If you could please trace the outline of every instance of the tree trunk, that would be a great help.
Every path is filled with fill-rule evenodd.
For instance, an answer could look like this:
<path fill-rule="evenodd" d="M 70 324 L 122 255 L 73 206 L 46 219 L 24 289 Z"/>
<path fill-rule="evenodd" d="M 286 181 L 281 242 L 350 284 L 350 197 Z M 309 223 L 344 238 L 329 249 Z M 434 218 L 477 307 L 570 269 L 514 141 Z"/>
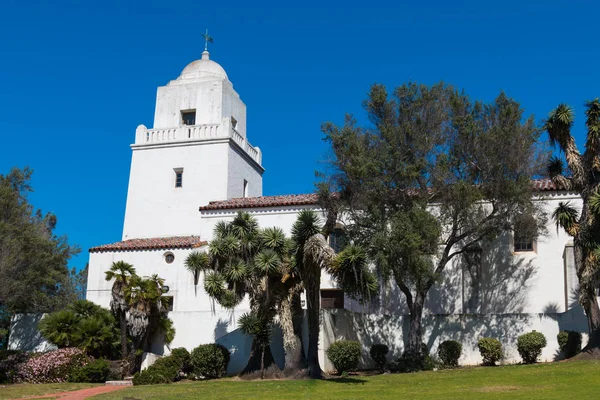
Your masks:
<path fill-rule="evenodd" d="M 318 356 L 318 346 L 320 327 L 320 278 L 321 272 L 320 268 L 315 268 L 311 273 L 311 278 L 306 286 L 307 307 L 308 325 L 308 344 L 307 359 L 308 373 L 309 377 L 317 379 L 322 378 L 322 371 L 320 367 Z"/>
<path fill-rule="evenodd" d="M 307 367 L 302 346 L 301 326 L 302 320 L 302 310 L 299 306 L 299 295 L 293 295 L 285 298 L 281 304 L 281 309 L 280 320 L 283 336 L 283 342 L 285 354 L 285 364 L 284 371 L 288 374 L 296 373 Z"/>
<path fill-rule="evenodd" d="M 412 306 L 410 309 L 409 330 L 407 346 L 403 355 L 419 359 L 423 359 L 424 357 L 422 345 L 423 341 L 422 324 L 422 315 L 424 306 L 425 294 L 423 293 L 417 293 L 413 301 Z"/>
<path fill-rule="evenodd" d="M 250 355 L 248 362 L 246 366 L 240 375 L 244 375 L 250 373 L 260 371 L 264 368 L 265 369 L 269 368 L 274 362 L 274 361 L 270 347 L 270 345 L 264 346 L 264 356 L 263 353 L 263 348 L 255 338 L 252 343 Z"/>
<path fill-rule="evenodd" d="M 586 306 L 584 307 L 588 321 L 589 337 L 587 345 L 582 350 L 582 358 L 593 358 L 597 359 L 600 358 L 600 309 L 598 305 L 596 293 L 593 289 L 588 289 L 586 295 L 587 299 Z"/>
<path fill-rule="evenodd" d="M 127 349 L 127 329 L 126 316 L 124 311 L 120 310 L 119 311 L 119 319 L 120 333 L 121 351 L 121 355 L 122 359 L 126 359 L 128 354 Z"/>

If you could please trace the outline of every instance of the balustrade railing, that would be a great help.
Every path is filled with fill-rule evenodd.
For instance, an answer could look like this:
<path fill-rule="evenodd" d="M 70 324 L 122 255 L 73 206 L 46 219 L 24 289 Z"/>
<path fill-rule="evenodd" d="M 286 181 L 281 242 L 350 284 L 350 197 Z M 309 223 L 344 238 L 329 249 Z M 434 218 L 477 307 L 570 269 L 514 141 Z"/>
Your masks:
<path fill-rule="evenodd" d="M 261 155 L 259 150 L 253 146 L 234 128 L 229 125 L 229 131 L 223 126 L 219 124 L 205 124 L 203 125 L 196 125 L 192 126 L 186 125 L 174 128 L 156 129 L 146 129 L 143 125 L 137 128 L 136 135 L 136 145 L 153 144 L 157 144 L 165 142 L 197 140 L 205 140 L 230 137 L 254 160 L 261 164 Z"/>

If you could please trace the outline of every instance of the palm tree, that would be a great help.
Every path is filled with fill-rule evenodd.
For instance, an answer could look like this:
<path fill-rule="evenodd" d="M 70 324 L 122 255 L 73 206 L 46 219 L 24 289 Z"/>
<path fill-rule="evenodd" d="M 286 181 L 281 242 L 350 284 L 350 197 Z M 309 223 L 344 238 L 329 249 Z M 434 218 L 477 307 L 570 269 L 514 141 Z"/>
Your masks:
<path fill-rule="evenodd" d="M 187 268 L 195 274 L 204 271 L 204 288 L 212 299 L 226 309 L 233 309 L 247 294 L 250 305 L 250 313 L 243 315 L 239 322 L 243 332 L 253 336 L 251 355 L 242 374 L 260 370 L 264 372 L 274 362 L 269 344 L 272 328 L 279 309 L 290 313 L 292 308 L 280 307 L 280 303 L 288 294 L 288 290 L 294 282 L 294 275 L 291 270 L 290 243 L 281 229 L 277 228 L 260 229 L 255 218 L 248 213 L 240 212 L 230 223 L 222 222 L 215 227 L 214 238 L 209 247 L 209 254 L 204 256 L 199 253 L 192 253 L 186 261 Z M 291 330 L 282 324 L 285 344 L 297 343 L 296 339 L 290 339 L 290 335 L 296 335 L 292 326 Z M 286 365 L 290 365 L 288 355 L 298 356 L 297 352 L 291 352 L 286 354 Z M 294 347 L 301 351 L 301 345 Z M 293 319 L 288 317 L 285 321 Z M 285 351 L 292 348 L 288 346 Z"/>
<path fill-rule="evenodd" d="M 167 326 L 172 328 L 172 324 L 162 320 L 168 319 L 166 315 L 168 311 L 168 299 L 162 295 L 162 288 L 164 285 L 165 281 L 156 274 L 148 278 L 142 278 L 136 275 L 131 278 L 129 284 L 125 290 L 125 298 L 128 305 L 127 320 L 128 331 L 132 338 L 134 354 L 136 354 L 133 371 L 137 371 L 141 365 L 141 354 L 145 349 L 150 339 L 159 328 Z M 173 334 L 167 330 L 164 334 L 165 341 L 168 345 L 173 338 Z"/>
<path fill-rule="evenodd" d="M 121 339 L 121 351 L 123 359 L 127 359 L 127 325 L 126 316 L 129 306 L 125 298 L 125 292 L 131 280 L 136 274 L 135 268 L 130 264 L 123 261 L 117 261 L 112 264 L 110 269 L 105 272 L 105 279 L 108 281 L 114 280 L 111 292 L 112 295 L 110 305 L 112 310 L 119 322 Z"/>
<path fill-rule="evenodd" d="M 321 271 L 323 270 L 329 273 L 346 294 L 361 300 L 367 300 L 377 293 L 378 283 L 374 274 L 370 272 L 365 252 L 357 246 L 349 245 L 336 255 L 334 251 L 329 245 L 326 237 L 330 232 L 333 225 L 330 220 L 334 217 L 328 216 L 327 222 L 324 227 L 315 211 L 309 210 L 302 210 L 292 228 L 292 238 L 295 244 L 295 261 L 303 285 L 306 291 L 308 330 L 308 349 L 307 353 L 308 375 L 313 378 L 321 378 L 322 374 L 318 359 L 318 341 L 320 326 L 319 320 Z"/>
<path fill-rule="evenodd" d="M 199 252 L 193 252 L 186 258 L 184 264 L 187 270 L 191 272 L 194 278 L 194 282 L 195 294 L 197 294 L 196 289 L 198 284 L 200 273 L 205 271 L 209 268 L 210 264 L 210 259 L 208 254 Z"/>
<path fill-rule="evenodd" d="M 552 215 L 558 227 L 562 227 L 574 239 L 575 269 L 579 280 L 579 302 L 584 307 L 588 320 L 589 340 L 584 352 L 600 357 L 600 312 L 595 291 L 600 285 L 600 100 L 596 99 L 586 103 L 586 125 L 588 129 L 585 154 L 580 154 L 570 130 L 574 122 L 573 110 L 567 104 L 561 104 L 551 112 L 545 124 L 551 143 L 559 148 L 564 154 L 566 161 L 566 170 L 562 158 L 552 157 L 548 167 L 548 173 L 555 184 L 561 188 L 579 193 L 583 203 L 580 212 L 569 204 L 562 201 Z"/>

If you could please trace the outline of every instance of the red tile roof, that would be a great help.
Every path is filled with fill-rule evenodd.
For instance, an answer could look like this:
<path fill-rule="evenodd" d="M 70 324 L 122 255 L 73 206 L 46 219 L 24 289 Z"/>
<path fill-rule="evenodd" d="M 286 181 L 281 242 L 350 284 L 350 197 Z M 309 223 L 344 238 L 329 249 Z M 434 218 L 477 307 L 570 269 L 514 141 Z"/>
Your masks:
<path fill-rule="evenodd" d="M 89 249 L 90 252 L 123 251 L 138 250 L 174 249 L 177 248 L 192 248 L 199 247 L 206 244 L 207 242 L 201 240 L 199 236 L 183 236 L 179 237 L 148 238 L 138 239 L 131 239 L 109 244 L 94 247 Z"/>
<path fill-rule="evenodd" d="M 318 198 L 317 194 L 301 194 L 299 195 L 286 195 L 268 196 L 241 198 L 236 198 L 219 201 L 211 201 L 208 205 L 199 207 L 200 211 L 211 210 L 229 209 L 248 208 L 273 207 L 286 206 L 313 205 L 318 204 Z"/>
<path fill-rule="evenodd" d="M 269 207 L 294 206 L 305 205 L 318 205 L 318 195 L 314 194 L 284 195 L 268 196 L 241 198 L 235 198 L 226 200 L 212 201 L 207 205 L 199 208 L 200 211 L 231 209 L 254 208 Z M 532 180 L 535 191 L 551 191 L 564 190 L 559 188 L 549 179 Z"/>

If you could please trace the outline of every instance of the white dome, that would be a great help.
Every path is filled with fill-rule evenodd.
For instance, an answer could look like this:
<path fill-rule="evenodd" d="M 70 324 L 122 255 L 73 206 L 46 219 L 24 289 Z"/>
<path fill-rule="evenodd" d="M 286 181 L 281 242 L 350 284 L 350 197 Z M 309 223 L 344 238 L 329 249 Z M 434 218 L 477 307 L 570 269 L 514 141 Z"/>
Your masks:
<path fill-rule="evenodd" d="M 209 54 L 206 50 L 202 55 L 202 59 L 194 61 L 187 65 L 177 79 L 178 80 L 194 80 L 202 78 L 216 78 L 224 80 L 228 79 L 226 72 L 219 64 L 209 59 Z"/>

